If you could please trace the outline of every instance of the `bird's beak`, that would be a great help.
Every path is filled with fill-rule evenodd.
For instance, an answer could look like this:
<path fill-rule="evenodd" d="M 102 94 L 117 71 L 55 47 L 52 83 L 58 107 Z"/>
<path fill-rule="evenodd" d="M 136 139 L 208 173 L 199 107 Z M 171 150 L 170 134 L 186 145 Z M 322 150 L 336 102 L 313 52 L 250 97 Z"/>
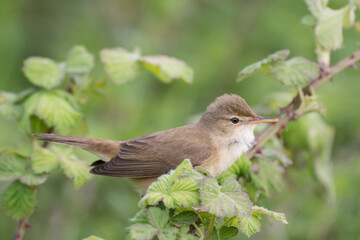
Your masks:
<path fill-rule="evenodd" d="M 257 116 L 259 117 L 253 120 L 248 121 L 247 123 L 250 124 L 268 123 L 278 122 L 277 121 L 279 120 L 276 118 L 267 117 Z"/>

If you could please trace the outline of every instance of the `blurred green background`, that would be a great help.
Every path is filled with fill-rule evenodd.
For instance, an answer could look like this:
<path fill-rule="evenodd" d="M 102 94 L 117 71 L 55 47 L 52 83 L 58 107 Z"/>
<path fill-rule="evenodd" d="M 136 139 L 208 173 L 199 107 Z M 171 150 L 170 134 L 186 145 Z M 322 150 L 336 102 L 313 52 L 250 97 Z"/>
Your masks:
<path fill-rule="evenodd" d="M 123 140 L 151 132 L 184 125 L 193 116 L 201 113 L 216 97 L 225 93 L 235 93 L 245 98 L 252 107 L 260 106 L 268 94 L 278 91 L 295 92 L 264 75 L 258 74 L 240 83 L 235 82 L 237 74 L 243 67 L 268 55 L 276 50 L 289 49 L 292 56 L 303 56 L 316 62 L 312 32 L 300 24 L 301 17 L 309 13 L 303 1 L 267 0 L 240 1 L 192 0 L 171 1 L 167 0 L 109 0 L 105 1 L 85 0 L 72 1 L 38 0 L 0 1 L 0 90 L 17 92 L 30 87 L 21 70 L 23 60 L 30 56 L 50 57 L 58 61 L 64 60 L 69 49 L 77 43 L 86 46 L 90 52 L 95 53 L 99 62 L 98 51 L 103 48 L 120 46 L 131 50 L 138 46 L 144 55 L 163 54 L 185 60 L 195 71 L 195 81 L 191 86 L 179 81 L 165 85 L 145 71 L 135 80 L 122 85 L 108 84 L 105 88 L 106 96 L 95 95 L 84 105 L 89 137 Z M 270 199 L 260 201 L 264 207 L 285 213 L 290 224 L 286 226 L 264 217 L 261 232 L 254 235 L 251 239 L 360 239 L 360 156 L 359 152 L 360 140 L 360 77 L 359 70 L 351 68 L 337 76 L 333 83 L 328 83 L 319 90 L 319 98 L 327 107 L 326 122 L 335 127 L 335 139 L 331 160 L 333 164 L 336 199 L 335 204 L 326 203 L 324 191 L 303 162 L 298 161 L 288 168 L 286 174 L 286 187 Z M 30 220 L 31 227 L 26 234 L 26 239 L 81 239 L 93 234 L 108 239 L 123 239 L 128 221 L 138 210 L 137 203 L 140 198 L 128 180 L 96 176 L 82 188 L 74 190 L 72 182 L 59 172 L 49 176 L 48 182 L 40 187 L 38 195 L 38 206 Z M 29 143 L 16 123 L 0 118 L 0 146 L 13 146 Z M 332 58 L 333 63 L 356 50 L 360 35 L 351 29 L 344 32 L 344 48 L 335 52 Z M 12 239 L 16 224 L 0 210 L 0 239 Z M 94 80 L 103 77 L 104 71 L 99 63 L 92 73 Z M 95 160 L 94 156 L 78 151 L 83 159 L 88 161 Z M 329 1 L 334 8 L 340 7 L 348 1 Z M 8 184 L 1 183 L 0 195 Z"/>

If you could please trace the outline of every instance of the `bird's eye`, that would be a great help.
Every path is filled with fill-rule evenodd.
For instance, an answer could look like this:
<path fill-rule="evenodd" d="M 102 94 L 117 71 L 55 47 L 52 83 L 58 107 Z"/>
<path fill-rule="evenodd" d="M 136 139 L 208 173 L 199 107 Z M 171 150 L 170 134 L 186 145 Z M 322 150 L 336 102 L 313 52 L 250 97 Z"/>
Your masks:
<path fill-rule="evenodd" d="M 236 124 L 237 124 L 241 121 L 236 117 L 234 117 L 230 119 L 231 123 Z"/>

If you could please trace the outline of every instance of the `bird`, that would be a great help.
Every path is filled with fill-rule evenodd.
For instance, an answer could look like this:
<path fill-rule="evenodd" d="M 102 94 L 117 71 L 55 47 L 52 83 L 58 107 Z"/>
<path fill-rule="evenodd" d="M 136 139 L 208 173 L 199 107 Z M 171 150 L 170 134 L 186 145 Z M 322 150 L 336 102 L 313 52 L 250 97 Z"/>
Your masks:
<path fill-rule="evenodd" d="M 232 165 L 240 156 L 251 148 L 255 144 L 254 129 L 258 123 L 273 123 L 279 120 L 274 118 L 258 116 L 250 107 L 243 98 L 235 94 L 224 94 L 209 105 L 197 123 L 152 133 L 123 141 L 119 141 L 50 134 L 32 134 L 40 140 L 79 147 L 97 156 L 100 160 L 94 162 L 90 171 L 92 174 L 116 177 L 130 178 L 140 187 L 141 191 L 145 191 L 152 182 L 156 181 L 158 177 L 174 169 L 185 159 L 190 159 L 191 163 L 204 169 L 214 176 L 219 175 Z"/>

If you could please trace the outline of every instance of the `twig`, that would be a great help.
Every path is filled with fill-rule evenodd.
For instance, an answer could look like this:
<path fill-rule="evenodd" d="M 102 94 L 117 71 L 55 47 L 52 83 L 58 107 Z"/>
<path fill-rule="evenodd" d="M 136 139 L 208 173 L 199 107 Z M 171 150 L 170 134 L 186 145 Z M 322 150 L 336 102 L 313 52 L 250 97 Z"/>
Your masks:
<path fill-rule="evenodd" d="M 307 112 L 299 113 L 296 112 L 299 108 L 301 104 L 300 94 L 297 95 L 285 108 L 281 110 L 278 116 L 279 121 L 276 124 L 268 126 L 263 132 L 258 135 L 257 142 L 255 146 L 246 154 L 248 158 L 253 157 L 263 146 L 267 142 L 271 136 L 275 134 L 279 131 L 285 126 L 288 121 L 296 119 Z M 350 67 L 354 67 L 356 63 L 360 61 L 360 50 L 354 51 L 354 53 L 340 61 L 331 67 L 330 67 L 328 72 L 323 75 L 321 75 L 316 79 L 312 81 L 306 86 L 302 90 L 305 96 L 311 96 L 311 91 L 317 89 L 324 83 L 328 81 L 333 79 L 337 74 Z"/>
<path fill-rule="evenodd" d="M 17 226 L 15 233 L 14 240 L 22 240 L 25 234 L 25 231 L 30 227 L 28 223 L 28 221 L 29 217 L 25 217 L 25 218 L 20 219 Z"/>

